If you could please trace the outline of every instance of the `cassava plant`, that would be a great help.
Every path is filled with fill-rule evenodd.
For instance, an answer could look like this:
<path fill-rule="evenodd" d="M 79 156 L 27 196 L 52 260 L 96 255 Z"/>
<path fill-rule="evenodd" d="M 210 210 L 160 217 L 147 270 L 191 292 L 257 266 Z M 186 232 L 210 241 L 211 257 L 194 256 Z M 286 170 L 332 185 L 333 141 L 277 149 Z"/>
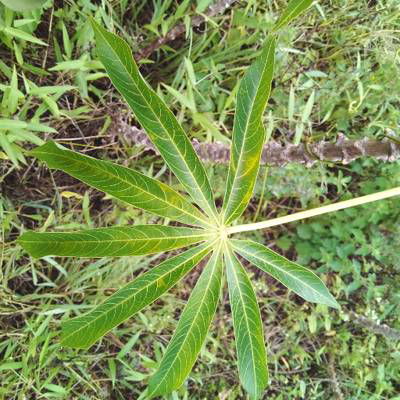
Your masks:
<path fill-rule="evenodd" d="M 224 273 L 226 277 L 233 318 L 240 381 L 252 399 L 260 398 L 268 383 L 268 373 L 263 326 L 254 290 L 245 269 L 239 260 L 238 255 L 272 276 L 305 300 L 337 308 L 338 304 L 319 277 L 306 268 L 288 260 L 262 244 L 253 241 L 230 238 L 236 233 L 265 228 L 400 194 L 399 188 L 287 216 L 253 224 L 235 225 L 235 220 L 242 215 L 252 195 L 259 168 L 260 157 L 265 138 L 262 116 L 269 98 L 273 76 L 276 43 L 278 31 L 311 5 L 312 1 L 292 0 L 268 37 L 257 59 L 247 70 L 239 86 L 232 138 L 231 158 L 222 210 L 217 210 L 206 172 L 184 131 L 173 114 L 142 77 L 126 42 L 92 21 L 98 54 L 113 83 L 131 107 L 136 119 L 147 132 L 152 142 L 189 195 L 183 195 L 163 183 L 128 168 L 73 152 L 53 142 L 49 142 L 35 149 L 31 153 L 50 167 L 61 170 L 105 193 L 132 205 L 183 225 L 140 225 L 83 230 L 75 233 L 47 233 L 25 232 L 18 241 L 33 257 L 54 256 L 95 257 L 145 255 L 191 246 L 188 250 L 168 259 L 135 279 L 88 313 L 77 317 L 62 324 L 61 341 L 64 346 L 87 349 L 109 331 L 154 301 L 178 282 L 201 261 L 209 257 L 185 307 L 158 369 L 149 381 L 146 396 L 150 398 L 164 395 L 180 387 L 190 372 L 202 347 L 218 304 Z"/>

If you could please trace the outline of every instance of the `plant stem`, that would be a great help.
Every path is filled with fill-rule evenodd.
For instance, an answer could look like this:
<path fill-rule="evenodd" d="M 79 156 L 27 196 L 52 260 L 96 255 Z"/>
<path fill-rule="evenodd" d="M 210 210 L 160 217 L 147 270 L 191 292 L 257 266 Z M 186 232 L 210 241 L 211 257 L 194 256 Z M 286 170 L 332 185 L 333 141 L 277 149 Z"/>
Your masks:
<path fill-rule="evenodd" d="M 400 187 L 392 189 L 344 201 L 300 212 L 282 217 L 276 218 L 261 222 L 235 226 L 229 227 L 226 230 L 227 234 L 231 234 L 267 228 L 315 216 L 343 209 L 368 203 L 400 195 Z"/>
<path fill-rule="evenodd" d="M 271 140 L 264 146 L 260 162 L 262 165 L 275 166 L 284 166 L 290 163 L 299 163 L 310 167 L 316 163 L 321 162 L 330 162 L 342 164 L 347 164 L 357 159 L 364 157 L 370 157 L 387 162 L 393 162 L 400 159 L 400 141 L 390 135 L 383 140 L 347 140 L 340 136 L 336 143 L 325 141 L 295 145 L 288 143 L 284 144 Z M 157 152 L 144 131 L 134 126 L 125 120 L 125 115 L 122 111 L 114 120 L 108 131 L 111 139 L 122 137 L 130 144 L 141 147 L 145 149 Z M 193 141 L 192 143 L 198 155 L 202 161 L 219 164 L 228 164 L 230 159 L 230 148 L 227 144 L 218 142 L 210 143 Z M 81 140 L 81 137 L 63 140 Z"/>

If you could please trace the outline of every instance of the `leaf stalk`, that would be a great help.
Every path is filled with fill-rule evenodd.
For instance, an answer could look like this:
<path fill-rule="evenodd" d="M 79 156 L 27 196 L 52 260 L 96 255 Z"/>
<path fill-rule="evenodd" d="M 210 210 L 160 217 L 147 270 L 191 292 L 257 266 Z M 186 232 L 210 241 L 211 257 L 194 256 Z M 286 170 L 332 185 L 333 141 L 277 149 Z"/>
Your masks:
<path fill-rule="evenodd" d="M 284 224 L 332 212 L 380 200 L 400 195 L 400 187 L 396 187 L 388 190 L 340 202 L 312 209 L 285 216 L 256 223 L 247 224 L 234 226 L 226 228 L 226 231 L 228 235 L 237 233 L 269 228 L 275 226 Z"/>

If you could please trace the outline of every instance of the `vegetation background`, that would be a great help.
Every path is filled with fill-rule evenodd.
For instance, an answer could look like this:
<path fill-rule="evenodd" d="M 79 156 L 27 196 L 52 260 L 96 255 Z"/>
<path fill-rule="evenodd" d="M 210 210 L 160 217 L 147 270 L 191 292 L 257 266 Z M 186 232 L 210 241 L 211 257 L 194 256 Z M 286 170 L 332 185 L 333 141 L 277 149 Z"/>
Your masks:
<path fill-rule="evenodd" d="M 99 303 L 133 277 L 151 267 L 156 257 L 85 260 L 47 257 L 35 261 L 12 243 L 26 229 L 66 230 L 118 224 L 163 222 L 91 189 L 64 174 L 52 171 L 23 154 L 26 150 L 50 138 L 92 156 L 115 161 L 179 187 L 157 155 L 136 144 L 135 121 L 111 85 L 93 51 L 93 36 L 87 15 L 122 34 L 137 54 L 180 22 L 187 28 L 186 32 L 141 60 L 141 70 L 180 118 L 191 138 L 207 143 L 229 141 L 238 80 L 252 60 L 286 0 L 235 1 L 223 12 L 194 27 L 193 18 L 206 11 L 212 1 L 138 0 L 56 0 L 40 11 L 15 13 L 0 5 L 0 210 L 2 244 L 0 250 L 0 399 L 138 399 L 148 376 L 154 372 L 197 276 L 196 271 L 153 305 L 113 331 L 87 352 L 61 348 L 56 337 L 60 321 Z M 250 234 L 292 260 L 297 260 L 316 271 L 343 306 L 340 312 L 304 302 L 278 283 L 252 268 L 265 327 L 272 381 L 265 399 L 400 399 L 400 238 L 398 198 Z M 319 0 L 291 27 L 282 32 L 278 49 L 274 88 L 264 120 L 269 133 L 279 143 L 311 143 L 322 140 L 337 141 L 339 131 L 349 138 L 381 138 L 391 132 L 399 135 L 400 109 L 400 11 L 398 0 Z M 260 220 L 400 185 L 400 162 L 387 163 L 372 159 L 360 159 L 347 165 L 319 161 L 310 168 L 295 163 L 282 167 L 262 167 L 252 204 L 242 218 L 242 223 Z M 237 377 L 232 323 L 227 298 L 223 298 L 208 338 L 189 380 L 171 399 L 244 399 Z M 220 200 L 227 173 L 227 165 L 208 163 L 206 168 Z"/>

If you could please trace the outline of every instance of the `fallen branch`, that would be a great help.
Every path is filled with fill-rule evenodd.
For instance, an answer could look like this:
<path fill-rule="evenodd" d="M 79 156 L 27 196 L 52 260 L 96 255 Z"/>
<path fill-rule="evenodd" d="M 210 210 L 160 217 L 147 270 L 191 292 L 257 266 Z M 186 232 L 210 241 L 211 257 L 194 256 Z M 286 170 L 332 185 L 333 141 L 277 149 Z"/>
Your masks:
<path fill-rule="evenodd" d="M 391 340 L 400 340 L 400 331 L 392 328 L 385 324 L 379 324 L 376 322 L 359 315 L 353 312 L 350 312 L 351 321 L 356 324 L 361 326 L 373 332 L 373 333 L 380 334 Z"/>
<path fill-rule="evenodd" d="M 303 144 L 296 145 L 290 144 L 282 145 L 275 141 L 270 141 L 264 148 L 261 159 L 261 163 L 273 166 L 283 166 L 289 163 L 299 163 L 307 166 L 311 166 L 317 162 L 331 162 L 347 164 L 361 157 L 372 157 L 379 160 L 392 162 L 396 160 L 400 159 L 400 143 L 386 138 L 380 141 L 371 139 L 353 140 L 347 140 L 343 135 L 339 135 L 339 140 L 335 143 L 323 141 L 307 145 Z M 130 125 L 121 118 L 112 125 L 110 132 L 111 136 L 123 137 L 130 145 L 143 147 L 146 150 L 156 151 L 154 147 L 143 130 Z M 201 143 L 197 141 L 193 141 L 193 145 L 198 155 L 203 161 L 218 164 L 228 164 L 230 157 L 230 150 L 228 145 L 216 142 L 212 143 Z"/>
<path fill-rule="evenodd" d="M 169 42 L 174 40 L 185 33 L 186 29 L 186 25 L 182 23 L 177 25 L 169 31 L 166 35 L 155 40 L 148 46 L 142 50 L 138 52 L 135 56 L 136 61 L 138 61 L 147 58 L 155 51 L 165 44 Z M 209 6 L 204 15 L 198 15 L 192 18 L 191 25 L 193 27 L 197 27 L 201 25 L 207 19 L 223 13 L 226 9 L 230 7 L 236 0 L 221 0 Z"/>

